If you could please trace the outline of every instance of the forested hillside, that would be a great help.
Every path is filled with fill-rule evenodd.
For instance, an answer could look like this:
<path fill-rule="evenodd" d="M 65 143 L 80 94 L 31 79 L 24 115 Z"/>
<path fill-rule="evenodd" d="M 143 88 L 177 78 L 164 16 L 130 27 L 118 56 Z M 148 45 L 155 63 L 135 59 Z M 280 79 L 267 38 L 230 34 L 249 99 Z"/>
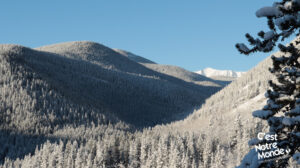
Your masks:
<path fill-rule="evenodd" d="M 219 91 L 208 99 L 205 102 L 201 107 L 183 121 L 176 124 L 182 123 L 186 126 L 189 125 L 196 129 L 205 127 L 209 125 L 209 122 L 198 122 L 201 120 L 208 121 L 207 118 L 213 118 L 214 121 L 216 117 L 225 120 L 229 120 L 233 119 L 240 114 L 244 122 L 247 119 L 251 119 L 251 112 L 256 108 L 261 108 L 265 103 L 266 98 L 263 96 L 268 88 L 268 80 L 275 78 L 273 76 L 268 70 L 272 63 L 270 56 L 264 60 L 265 61 L 260 62 L 257 66 L 250 70 L 242 76 L 234 81 L 223 89 Z M 225 124 L 231 126 L 231 122 L 225 122 Z"/>
<path fill-rule="evenodd" d="M 269 58 L 245 74 L 205 101 L 202 107 L 184 120 L 142 129 L 135 129 L 143 126 L 156 124 L 146 122 L 159 120 L 161 124 L 165 122 L 164 115 L 171 117 L 170 112 L 180 113 L 178 106 L 188 107 L 197 104 L 202 94 L 202 89 L 219 89 L 214 87 L 200 85 L 195 81 L 199 78 L 181 77 L 181 73 L 166 75 L 170 72 L 160 73 L 164 66 L 152 66 L 149 70 L 147 66 L 135 62 L 97 43 L 85 42 L 73 42 L 49 46 L 35 50 L 15 45 L 1 45 L 0 50 L 0 89 L 1 93 L 0 136 L 0 167 L 139 167 L 202 168 L 233 167 L 239 164 L 243 156 L 249 149 L 247 142 L 250 138 L 256 136 L 258 131 L 265 129 L 264 124 L 252 119 L 251 112 L 265 105 L 264 93 L 267 87 L 267 80 L 273 78 L 267 70 L 271 63 Z M 127 59 L 128 67 L 117 61 Z M 176 110 L 161 109 L 157 107 L 172 108 Z M 167 95 L 170 99 L 162 99 Z M 123 108 L 123 113 L 117 110 Z"/>
<path fill-rule="evenodd" d="M 0 112 L 0 164 L 5 167 L 53 167 L 72 167 L 76 165 L 100 167 L 114 167 L 121 165 L 128 167 L 138 167 L 144 165 L 155 165 L 158 159 L 154 151 L 158 151 L 171 153 L 179 149 L 180 145 L 185 145 L 186 141 L 184 136 L 181 143 L 177 142 L 181 138 L 175 134 L 164 133 L 164 138 L 161 137 L 159 132 L 154 132 L 150 129 L 138 133 L 135 129 L 171 121 L 183 113 L 187 112 L 195 106 L 200 105 L 204 99 L 221 88 L 218 84 L 210 86 L 193 83 L 152 70 L 127 58 L 100 44 L 89 42 L 72 42 L 40 48 L 36 50 L 17 45 L 0 45 L 0 91 L 1 97 Z M 171 164 L 181 164 L 178 159 L 174 161 L 170 158 L 180 159 L 181 152 L 177 151 L 177 154 L 171 157 L 167 153 L 163 155 L 171 159 L 158 164 L 166 165 Z M 185 158 L 186 162 L 190 162 L 191 155 L 199 155 L 195 153 L 185 153 L 190 157 Z M 196 149 L 186 146 L 182 146 L 181 148 L 187 151 Z M 166 151 L 156 145 L 159 142 L 166 147 Z M 199 158 L 194 164 L 201 164 Z M 198 135 L 193 138 L 199 139 L 203 137 Z M 189 142 L 196 146 L 196 142 Z M 147 145 L 144 150 L 142 145 Z M 24 160 L 20 160 L 25 156 Z"/>
<path fill-rule="evenodd" d="M 275 76 L 270 73 L 269 69 L 272 65 L 271 56 L 269 56 L 255 67 L 244 74 L 239 78 L 206 100 L 204 104 L 197 110 L 196 110 L 184 120 L 176 122 L 166 126 L 169 129 L 185 131 L 188 130 L 192 132 L 200 132 L 204 134 L 209 135 L 214 139 L 216 138 L 220 140 L 220 145 L 229 144 L 236 141 L 236 145 L 229 148 L 239 160 L 249 151 L 248 142 L 251 138 L 255 138 L 257 134 L 252 134 L 261 130 L 267 131 L 266 128 L 267 123 L 263 123 L 258 119 L 252 118 L 252 112 L 263 108 L 266 104 L 266 99 L 265 94 L 268 88 L 268 81 L 271 80 L 276 81 Z M 277 57 L 283 54 L 280 51 L 272 55 Z M 234 121 L 238 121 L 238 124 Z"/>
<path fill-rule="evenodd" d="M 89 42 L 70 42 L 41 47 L 37 50 L 44 51 L 58 54 L 63 57 L 72 58 L 65 60 L 80 63 L 79 67 L 69 63 L 66 63 L 71 66 L 66 68 L 62 71 L 53 71 L 52 78 L 59 78 L 54 80 L 57 87 L 64 87 L 63 89 L 67 94 L 72 94 L 71 98 L 75 98 L 82 102 L 86 101 L 93 106 L 104 108 L 118 116 L 121 120 L 139 127 L 150 126 L 172 121 L 180 115 L 190 112 L 192 108 L 199 105 L 212 94 L 221 89 L 221 86 L 215 83 L 211 85 L 203 85 L 187 82 L 178 78 L 154 71 L 119 54 L 111 49 L 100 44 Z M 57 69 L 56 66 L 62 67 L 67 65 L 63 62 L 59 65 L 53 64 L 47 69 Z M 70 73 L 76 73 L 75 78 L 70 79 Z M 85 63 L 89 68 L 82 69 Z M 61 80 L 63 83 L 56 82 Z"/>

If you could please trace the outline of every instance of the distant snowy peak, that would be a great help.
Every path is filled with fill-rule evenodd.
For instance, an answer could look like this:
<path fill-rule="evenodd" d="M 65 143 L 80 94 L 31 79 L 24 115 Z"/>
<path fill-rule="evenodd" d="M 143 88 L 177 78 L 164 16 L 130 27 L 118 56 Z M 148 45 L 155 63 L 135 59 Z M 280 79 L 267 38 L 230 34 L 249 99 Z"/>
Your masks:
<path fill-rule="evenodd" d="M 236 78 L 239 77 L 245 73 L 246 72 L 238 72 L 230 70 L 219 70 L 211 68 L 206 68 L 202 70 L 195 72 L 201 75 L 203 75 L 207 77 L 221 77 L 219 76 L 226 77 L 232 77 Z"/>

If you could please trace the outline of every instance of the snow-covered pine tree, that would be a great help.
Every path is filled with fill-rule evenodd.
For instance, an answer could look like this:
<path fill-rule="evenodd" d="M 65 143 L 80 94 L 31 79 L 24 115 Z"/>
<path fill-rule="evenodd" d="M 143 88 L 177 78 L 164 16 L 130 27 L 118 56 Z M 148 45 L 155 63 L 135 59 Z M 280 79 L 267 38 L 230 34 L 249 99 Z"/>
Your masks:
<path fill-rule="evenodd" d="M 239 167 L 285 167 L 288 165 L 288 161 L 292 156 L 300 165 L 300 128 L 299 130 L 300 122 L 300 69 L 299 58 L 300 54 L 299 50 L 296 46 L 300 41 L 297 40 L 286 46 L 277 43 L 278 40 L 282 40 L 294 34 L 299 35 L 300 21 L 300 0 L 282 0 L 269 7 L 263 7 L 256 12 L 256 17 L 266 17 L 268 21 L 268 26 L 270 30 L 266 32 L 262 31 L 258 33 L 258 38 L 254 38 L 247 33 L 246 36 L 252 48 L 248 48 L 245 44 L 241 43 L 236 45 L 237 49 L 242 53 L 247 55 L 254 52 L 270 52 L 277 45 L 283 55 L 278 57 L 272 56 L 273 67 L 268 70 L 276 76 L 277 81 L 269 81 L 270 88 L 265 95 L 268 99 L 267 104 L 262 110 L 254 111 L 253 116 L 267 121 L 269 126 L 269 134 L 277 135 L 278 148 L 287 149 L 291 151 L 284 157 L 276 158 L 272 160 L 258 160 L 258 152 L 253 148 L 244 158 Z M 249 145 L 256 145 L 270 143 L 266 140 L 254 140 L 249 141 Z"/>

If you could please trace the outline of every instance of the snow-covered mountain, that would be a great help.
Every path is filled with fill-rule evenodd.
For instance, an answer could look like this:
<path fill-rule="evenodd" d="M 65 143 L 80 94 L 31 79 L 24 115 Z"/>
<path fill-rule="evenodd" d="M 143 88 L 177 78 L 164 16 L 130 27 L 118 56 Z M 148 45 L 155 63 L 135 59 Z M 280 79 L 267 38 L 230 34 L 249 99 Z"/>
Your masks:
<path fill-rule="evenodd" d="M 55 65 L 48 67 L 48 71 L 55 69 L 55 74 L 51 74 L 55 83 L 62 82 L 58 87 L 67 87 L 62 90 L 71 95 L 75 99 L 82 99 L 83 95 L 85 96 L 84 100 L 89 104 L 104 107 L 124 122 L 140 127 L 163 123 L 178 119 L 178 115 L 185 113 L 196 106 L 200 106 L 206 99 L 224 87 L 227 82 L 217 81 L 183 69 L 164 66 L 160 66 L 147 59 L 123 50 L 115 50 L 97 43 L 85 41 L 80 41 L 76 42 L 68 42 L 44 46 L 31 51 L 29 53 L 37 51 L 41 51 L 39 59 L 53 57 L 46 55 L 50 53 L 58 55 L 64 58 L 61 62 L 61 67 L 65 67 L 64 63 L 74 59 L 79 63 L 83 62 L 92 64 L 93 66 L 85 68 L 83 73 L 79 72 L 81 67 L 71 67 L 71 72 L 67 73 L 67 68 L 62 73 Z M 68 74 L 77 73 L 71 80 L 77 80 L 77 77 L 84 79 L 84 82 L 80 82 L 67 80 L 68 86 L 64 81 L 69 78 Z M 45 68 L 44 62 L 37 60 L 41 62 L 42 68 Z M 55 79 L 62 75 L 67 75 L 60 79 Z M 172 73 L 169 71 L 175 71 L 175 68 L 177 73 Z M 156 111 L 159 117 L 152 112 Z M 97 70 L 89 68 L 99 68 Z M 152 67 L 151 65 L 157 65 Z"/>
<path fill-rule="evenodd" d="M 168 167 L 181 167 L 186 163 L 192 163 L 197 167 L 203 163 L 199 158 L 196 164 L 192 159 L 202 155 L 203 147 L 203 137 L 201 133 L 193 134 L 181 134 L 185 137 L 175 133 L 171 136 L 166 132 L 151 130 L 150 126 L 168 123 L 180 119 L 196 107 L 202 105 L 208 97 L 222 89 L 226 84 L 175 66 L 156 64 L 144 58 L 131 55 L 127 52 L 117 52 L 103 45 L 94 42 L 82 41 L 54 44 L 33 49 L 14 44 L 0 44 L 0 73 L 0 85 L 0 167 L 39 167 L 43 165 L 55 167 L 75 167 L 89 167 L 78 162 L 84 161 L 92 167 L 131 167 L 160 167 L 155 163 L 162 163 Z M 160 157 L 161 150 L 160 145 L 165 146 L 166 157 Z M 184 147 L 185 139 L 189 141 L 189 146 Z M 85 159 L 92 154 L 94 158 L 89 160 Z M 133 151 L 140 153 L 142 157 L 131 152 Z M 179 152 L 180 147 L 186 148 Z M 59 160 L 55 158 L 60 153 Z M 185 158 L 185 162 L 178 159 Z M 148 129 L 141 130 L 144 126 Z M 170 142 L 169 146 L 164 142 Z M 160 161 L 165 159 L 165 163 Z"/>
<path fill-rule="evenodd" d="M 195 72 L 202 75 L 203 75 L 207 77 L 233 77 L 235 78 L 240 77 L 246 72 L 238 72 L 231 70 L 219 70 L 211 68 L 205 68 L 205 69 L 198 71 Z"/>
<path fill-rule="evenodd" d="M 156 63 L 146 58 L 124 50 L 118 49 L 113 49 L 113 50 L 122 55 L 133 61 L 134 61 L 148 68 L 157 72 L 178 78 L 185 81 L 194 83 L 198 85 L 213 87 L 211 86 L 219 87 L 223 87 L 227 85 L 233 80 L 236 78 L 222 77 L 212 77 L 212 78 L 193 72 L 192 72 L 180 67 L 172 65 L 165 65 Z"/>

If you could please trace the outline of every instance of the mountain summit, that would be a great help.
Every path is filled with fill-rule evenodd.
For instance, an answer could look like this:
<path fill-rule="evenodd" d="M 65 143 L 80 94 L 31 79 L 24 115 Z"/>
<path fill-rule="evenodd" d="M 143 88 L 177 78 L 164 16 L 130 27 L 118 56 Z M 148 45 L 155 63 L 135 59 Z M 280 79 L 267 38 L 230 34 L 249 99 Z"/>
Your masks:
<path fill-rule="evenodd" d="M 231 70 L 219 70 L 211 68 L 207 67 L 209 68 L 202 69 L 204 70 L 196 71 L 196 73 L 203 75 L 207 77 L 231 77 L 235 78 L 240 77 L 246 72 L 238 72 Z"/>

